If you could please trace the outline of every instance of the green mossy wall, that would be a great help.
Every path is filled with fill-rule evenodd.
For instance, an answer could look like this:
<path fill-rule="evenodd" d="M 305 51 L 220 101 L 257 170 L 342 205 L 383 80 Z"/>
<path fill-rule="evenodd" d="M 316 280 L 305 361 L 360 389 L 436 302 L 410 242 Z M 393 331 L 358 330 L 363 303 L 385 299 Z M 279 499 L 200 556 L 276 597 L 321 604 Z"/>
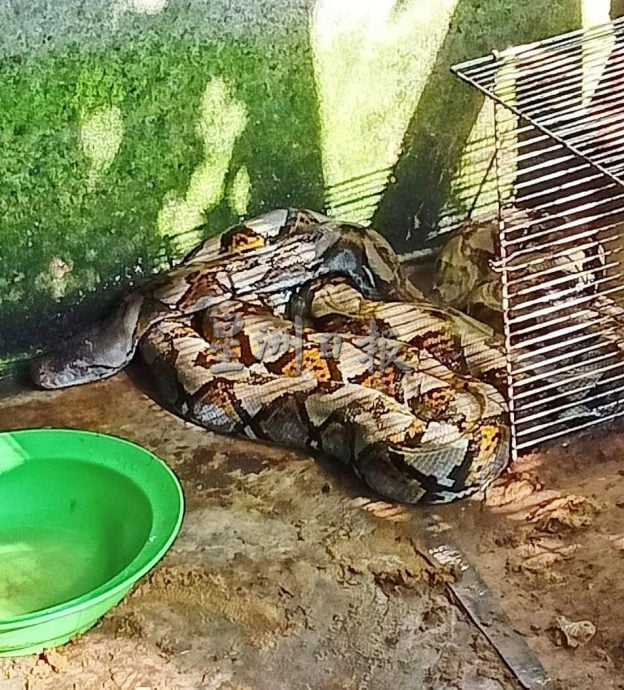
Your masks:
<path fill-rule="evenodd" d="M 304 38 L 292 34 L 282 42 L 224 44 L 154 36 L 148 41 L 126 43 L 90 53 L 73 46 L 61 54 L 4 61 L 0 83 L 0 146 L 3 158 L 0 170 L 0 325 L 0 346 L 6 354 L 54 341 L 59 328 L 89 319 L 130 282 L 183 251 L 158 225 L 159 212 L 168 193 L 183 197 L 192 175 L 205 156 L 197 130 L 199 103 L 211 77 L 223 79 L 244 109 L 247 126 L 235 139 L 216 200 L 206 214 L 207 226 L 217 231 L 238 218 L 228 193 L 243 162 L 253 188 L 248 211 L 254 213 L 286 203 L 322 207 L 323 195 L 317 109 L 309 48 Z M 90 113 L 117 106 L 123 109 L 123 137 L 113 161 L 100 176 L 92 176 L 93 165 L 80 141 L 80 121 Z"/>
<path fill-rule="evenodd" d="M 326 189 L 341 172 L 326 162 L 331 159 L 332 133 L 344 131 L 345 117 L 353 116 L 358 140 L 349 163 L 349 141 L 340 147 L 345 172 L 367 175 L 384 163 L 395 176 L 383 193 L 373 220 L 400 249 L 413 248 L 421 239 L 406 240 L 415 216 L 432 226 L 449 196 L 450 182 L 483 100 L 448 74 L 450 64 L 511 44 L 533 40 L 581 26 L 579 0 L 445 0 L 446 15 L 437 16 L 436 39 L 431 45 L 426 0 L 379 0 L 390 8 L 386 20 L 402 30 L 394 48 L 392 35 L 383 45 L 387 58 L 364 82 L 350 77 L 359 60 L 382 44 L 379 31 L 368 45 L 365 32 L 337 35 L 325 60 L 320 62 L 309 32 L 315 9 L 313 0 L 203 3 L 170 1 L 158 15 L 108 13 L 107 7 L 122 7 L 122 0 L 89 0 L 72 25 L 59 8 L 56 18 L 36 15 L 47 4 L 22 2 L 22 15 L 0 10 L 0 25 L 6 37 L 0 67 L 0 365 L 51 344 L 86 322 L 99 317 L 113 298 L 142 277 L 178 258 L 199 236 L 218 232 L 240 216 L 284 205 L 326 206 Z M 408 88 L 412 72 L 419 92 L 412 115 L 396 125 L 405 137 L 379 161 L 379 117 L 392 121 L 398 107 L 414 99 Z M 385 110 L 366 113 L 367 94 L 396 80 Z M 340 102 L 341 89 L 349 92 L 346 111 L 332 121 L 326 104 Z M 414 33 L 403 31 L 408 16 Z"/>

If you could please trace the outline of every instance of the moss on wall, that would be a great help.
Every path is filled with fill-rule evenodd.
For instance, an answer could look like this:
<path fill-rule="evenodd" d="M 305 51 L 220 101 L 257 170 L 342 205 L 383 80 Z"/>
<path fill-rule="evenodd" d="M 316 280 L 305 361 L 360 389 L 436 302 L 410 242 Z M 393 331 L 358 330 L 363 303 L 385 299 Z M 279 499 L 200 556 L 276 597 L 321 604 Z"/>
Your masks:
<path fill-rule="evenodd" d="M 2 63 L 0 83 L 0 147 L 4 155 L 0 173 L 0 326 L 5 351 L 51 341 L 61 325 L 82 323 L 119 288 L 184 251 L 191 239 L 183 235 L 203 219 L 187 217 L 203 210 L 208 229 L 217 232 L 243 212 L 255 213 L 285 203 L 322 207 L 323 195 L 316 96 L 307 35 L 290 31 L 281 41 L 221 43 L 154 37 L 147 41 L 131 41 L 92 52 L 76 47 L 39 58 L 16 58 Z M 83 299 L 98 288 L 98 299 Z M 82 316 L 72 308 L 83 302 Z"/>
<path fill-rule="evenodd" d="M 483 100 L 448 74 L 450 64 L 511 44 L 543 37 L 580 26 L 580 0 L 446 0 L 432 4 L 430 0 L 266 0 L 214 0 L 88 0 L 79 6 L 69 0 L 52 3 L 34 0 L 19 17 L 0 12 L 0 20 L 8 28 L 7 53 L 0 63 L 0 362 L 39 346 L 48 347 L 62 334 L 98 317 L 117 294 L 152 271 L 174 260 L 203 234 L 217 232 L 243 214 L 289 204 L 322 208 L 334 195 L 353 218 L 351 200 L 376 193 L 367 219 L 382 196 L 374 221 L 401 249 L 414 247 L 423 237 L 413 235 L 415 216 L 422 226 L 434 225 L 450 194 L 451 181 Z M 374 176 L 372 184 L 342 184 L 341 176 Z"/>

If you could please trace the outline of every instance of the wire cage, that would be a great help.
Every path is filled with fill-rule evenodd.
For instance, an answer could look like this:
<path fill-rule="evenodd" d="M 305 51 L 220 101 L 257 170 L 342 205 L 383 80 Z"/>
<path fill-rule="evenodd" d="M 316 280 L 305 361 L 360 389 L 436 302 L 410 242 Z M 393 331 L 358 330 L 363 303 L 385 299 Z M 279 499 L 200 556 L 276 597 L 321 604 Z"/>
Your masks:
<path fill-rule="evenodd" d="M 484 93 L 495 111 L 495 163 L 498 199 L 499 253 L 496 269 L 500 272 L 514 456 L 540 443 L 624 415 L 624 279 L 623 275 L 624 221 L 624 18 L 609 24 L 502 51 L 452 67 L 455 74 Z"/>

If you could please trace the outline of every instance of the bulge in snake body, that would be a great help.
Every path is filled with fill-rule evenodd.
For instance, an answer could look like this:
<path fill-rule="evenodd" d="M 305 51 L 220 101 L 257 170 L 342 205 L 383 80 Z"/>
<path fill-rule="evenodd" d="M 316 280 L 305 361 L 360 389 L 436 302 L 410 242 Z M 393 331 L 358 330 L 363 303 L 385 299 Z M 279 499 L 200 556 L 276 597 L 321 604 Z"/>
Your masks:
<path fill-rule="evenodd" d="M 68 342 L 59 351 L 35 361 L 31 371 L 34 382 L 45 388 L 57 388 L 86 383 L 113 375 L 130 362 L 140 339 L 150 326 L 164 319 L 196 312 L 233 297 L 259 293 L 276 293 L 293 288 L 305 281 L 334 271 L 335 256 L 342 260 L 351 252 L 360 250 L 349 237 L 343 238 L 336 224 L 328 222 L 295 229 L 283 242 L 265 246 L 248 253 L 230 253 L 228 261 L 218 256 L 202 263 L 196 260 L 173 269 L 135 291 L 114 310 L 109 318 Z M 356 270 L 359 286 L 369 295 L 377 295 L 377 286 L 371 282 L 370 271 Z M 219 279 L 225 269 L 229 283 L 225 288 Z M 356 269 L 355 262 L 349 264 Z"/>
<path fill-rule="evenodd" d="M 238 337 L 237 358 L 232 364 L 244 363 L 244 368 L 219 374 L 210 371 L 216 360 L 211 350 L 209 329 L 195 330 L 191 324 L 164 322 L 142 339 L 141 351 L 149 361 L 160 360 L 159 381 L 175 380 L 178 385 L 167 385 L 174 395 L 167 400 L 172 409 L 213 430 L 240 433 L 250 437 L 296 447 L 315 449 L 351 465 L 372 488 L 395 500 L 413 502 L 419 500 L 440 501 L 473 493 L 499 474 L 506 462 L 509 440 L 504 406 L 487 405 L 483 390 L 472 394 L 466 387 L 471 381 L 460 381 L 456 373 L 437 365 L 437 373 L 444 372 L 446 380 L 426 373 L 429 358 L 402 342 L 401 357 L 418 366 L 408 372 L 394 367 L 394 383 L 387 389 L 388 382 L 370 375 L 361 361 L 362 350 L 357 347 L 358 337 L 346 334 L 339 358 L 319 376 L 322 334 L 305 329 L 302 335 L 303 350 L 301 376 L 283 374 L 287 366 L 276 356 L 260 359 L 257 346 L 249 342 L 263 329 L 293 330 L 291 322 L 274 317 L 255 304 L 253 313 L 245 314 L 248 302 L 226 302 L 205 313 L 206 320 L 228 314 L 237 314 L 244 324 Z M 449 393 L 444 405 L 427 408 L 426 393 L 435 388 Z M 289 350 L 281 357 L 292 361 L 298 354 Z M 388 480 L 397 475 L 399 467 L 402 474 L 401 482 Z M 491 433 L 498 435 L 494 443 L 489 447 Z M 490 395 L 497 397 L 495 389 L 487 390 Z"/>

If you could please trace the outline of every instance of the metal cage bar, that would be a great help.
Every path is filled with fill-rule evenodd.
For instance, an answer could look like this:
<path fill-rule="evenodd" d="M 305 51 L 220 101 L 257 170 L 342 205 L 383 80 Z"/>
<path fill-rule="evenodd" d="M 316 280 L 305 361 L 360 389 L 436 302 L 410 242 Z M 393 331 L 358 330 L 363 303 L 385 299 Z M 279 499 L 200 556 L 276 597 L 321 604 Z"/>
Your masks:
<path fill-rule="evenodd" d="M 514 457 L 538 444 L 624 415 L 624 133 L 624 18 L 604 25 L 499 52 L 452 67 L 453 73 L 485 94 L 495 108 L 494 129 L 500 248 L 499 266 L 502 284 L 502 306 Z"/>

